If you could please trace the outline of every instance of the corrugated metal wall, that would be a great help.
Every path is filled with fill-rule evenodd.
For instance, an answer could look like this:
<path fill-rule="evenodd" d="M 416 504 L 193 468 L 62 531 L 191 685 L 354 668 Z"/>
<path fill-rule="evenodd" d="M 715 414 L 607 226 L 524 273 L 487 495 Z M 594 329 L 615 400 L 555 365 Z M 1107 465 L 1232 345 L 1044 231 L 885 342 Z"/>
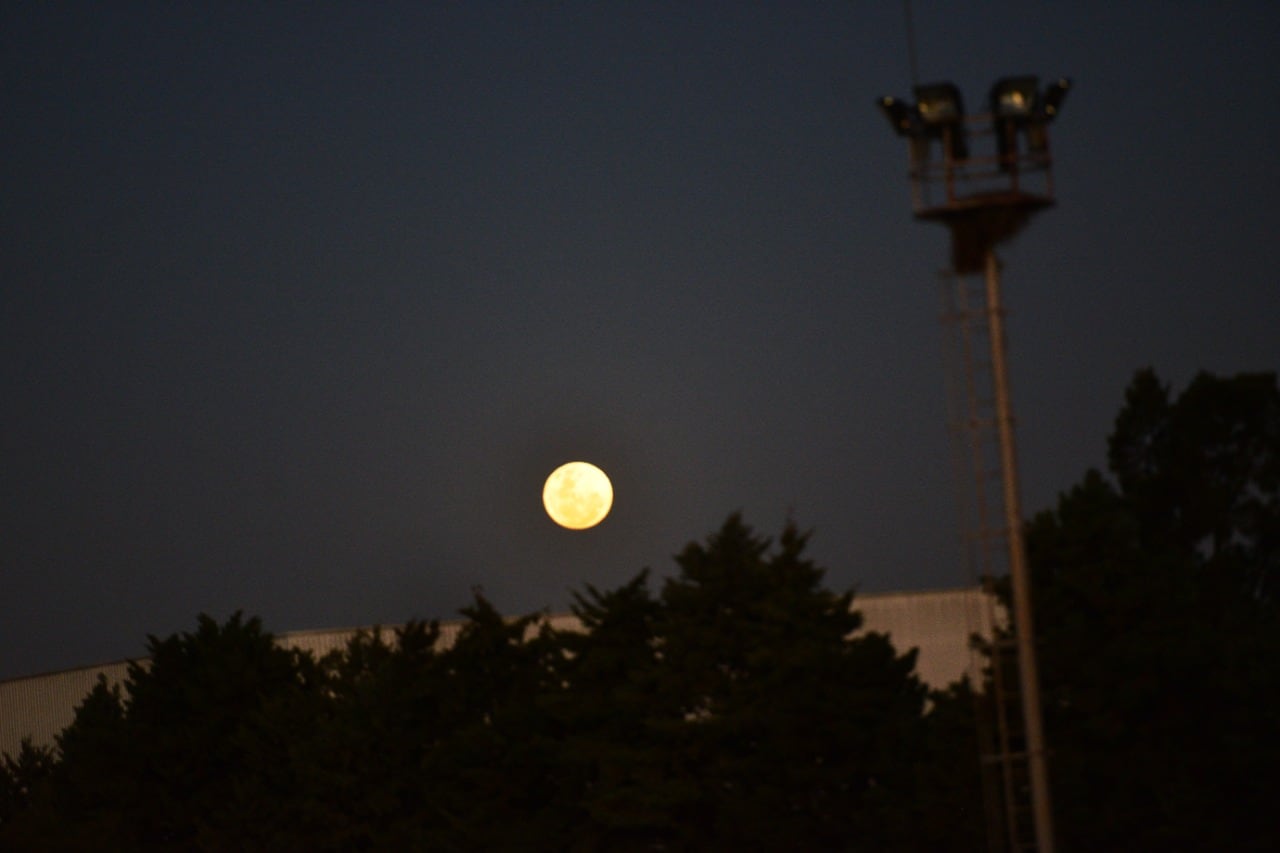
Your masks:
<path fill-rule="evenodd" d="M 931 687 L 941 688 L 955 681 L 977 664 L 969 653 L 969 637 L 975 634 L 990 638 L 997 612 L 990 597 L 975 589 L 859 595 L 853 604 L 864 616 L 863 630 L 887 633 L 899 652 L 918 647 L 917 673 Z M 77 706 L 95 685 L 100 674 L 111 684 L 122 683 L 127 675 L 128 661 L 0 681 L 0 752 L 16 754 L 25 735 L 37 744 L 53 744 L 55 736 L 72 721 Z M 280 645 L 306 650 L 317 656 L 344 647 L 356 629 L 329 629 L 286 633 L 279 636 Z M 572 630 L 579 626 L 575 616 L 557 615 L 549 618 L 555 629 Z M 442 644 L 452 643 L 462 622 L 442 623 Z M 393 628 L 383 628 L 384 636 L 390 641 Z"/>
<path fill-rule="evenodd" d="M 976 683 L 979 679 L 980 662 L 971 654 L 969 638 L 976 634 L 984 638 L 992 637 L 994 624 L 1003 624 L 1003 615 L 992 597 L 977 589 L 968 589 L 858 596 L 853 604 L 864 616 L 863 630 L 887 633 L 899 653 L 918 647 L 917 674 L 931 688 L 944 688 L 967 673 Z"/>
<path fill-rule="evenodd" d="M 75 709 L 96 684 L 100 674 L 112 685 L 122 683 L 127 675 L 127 662 L 117 662 L 102 665 L 10 680 L 0 682 L 0 751 L 16 755 L 23 737 L 29 737 L 36 745 L 52 745 L 56 735 L 73 720 Z"/>

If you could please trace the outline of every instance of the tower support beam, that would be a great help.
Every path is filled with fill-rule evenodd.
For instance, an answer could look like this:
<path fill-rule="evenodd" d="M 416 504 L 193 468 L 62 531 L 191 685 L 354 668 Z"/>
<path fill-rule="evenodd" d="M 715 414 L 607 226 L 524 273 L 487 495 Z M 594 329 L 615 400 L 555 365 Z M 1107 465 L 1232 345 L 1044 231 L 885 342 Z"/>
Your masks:
<path fill-rule="evenodd" d="M 993 246 L 988 245 L 985 250 L 984 266 L 988 322 L 1005 519 L 1009 559 L 1013 612 L 1012 628 L 1015 641 L 1026 742 L 1030 789 L 1037 849 L 1041 853 L 1053 853 L 1053 830 L 1034 638 L 1030 580 L 1022 522 L 1014 427 L 1006 357 L 1007 353 L 1000 276 L 1000 265 Z"/>

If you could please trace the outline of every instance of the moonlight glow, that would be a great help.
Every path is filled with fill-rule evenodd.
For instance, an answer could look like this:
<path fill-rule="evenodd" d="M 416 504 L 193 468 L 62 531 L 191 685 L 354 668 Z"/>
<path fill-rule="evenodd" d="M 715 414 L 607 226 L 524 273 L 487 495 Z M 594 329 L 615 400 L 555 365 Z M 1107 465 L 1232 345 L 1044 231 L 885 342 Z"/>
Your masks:
<path fill-rule="evenodd" d="M 579 530 L 590 528 L 601 522 L 608 514 L 612 505 L 613 493 L 611 483 L 603 471 L 590 463 L 575 461 L 560 466 L 547 478 L 543 492 L 544 507 L 553 521 L 565 528 Z"/>

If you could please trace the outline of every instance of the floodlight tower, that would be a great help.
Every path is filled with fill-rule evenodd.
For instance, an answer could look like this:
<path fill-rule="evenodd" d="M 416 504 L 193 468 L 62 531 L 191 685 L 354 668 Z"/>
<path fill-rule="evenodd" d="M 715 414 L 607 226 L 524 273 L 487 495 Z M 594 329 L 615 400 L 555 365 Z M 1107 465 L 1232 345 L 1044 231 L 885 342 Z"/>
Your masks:
<path fill-rule="evenodd" d="M 983 760 L 990 819 L 988 835 L 995 850 L 1053 852 L 1053 830 L 1035 651 L 1030 586 L 1023 533 L 1000 275 L 996 247 L 1018 234 L 1036 214 L 1054 205 L 1054 195 L 1048 131 L 1071 85 L 1067 79 L 1058 79 L 1042 90 L 1035 76 L 1016 76 L 999 79 L 989 92 L 989 111 L 967 117 L 959 89 L 950 82 L 914 86 L 914 103 L 886 96 L 876 102 L 897 133 L 908 141 L 913 212 L 918 220 L 947 225 L 951 238 L 950 268 L 946 273 L 946 312 L 957 333 L 953 343 L 964 366 L 959 388 L 952 386 L 952 421 L 966 440 L 966 465 L 975 485 L 965 525 L 967 558 L 988 579 L 1007 567 L 1012 589 L 1010 636 L 993 644 L 991 665 L 995 737 Z"/>

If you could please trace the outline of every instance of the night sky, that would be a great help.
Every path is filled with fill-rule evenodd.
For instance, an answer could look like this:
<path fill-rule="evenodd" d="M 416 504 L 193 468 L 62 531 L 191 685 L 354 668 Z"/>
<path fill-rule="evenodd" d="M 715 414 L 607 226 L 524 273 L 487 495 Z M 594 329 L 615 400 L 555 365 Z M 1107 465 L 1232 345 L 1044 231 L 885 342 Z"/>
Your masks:
<path fill-rule="evenodd" d="M 584 582 L 612 589 L 646 566 L 665 576 L 684 543 L 707 536 L 734 510 L 771 535 L 789 518 L 814 531 L 812 549 L 833 587 L 883 591 L 962 586 L 937 272 L 947 261 L 946 231 L 911 219 L 904 145 L 873 106 L 880 94 L 911 95 L 903 5 L 891 2 L 476 3 L 6 3 L 0 17 L 3 68 L 0 209 L 0 459 L 0 678 L 141 654 L 146 635 L 193 629 L 197 613 L 258 615 L 276 632 L 453 616 L 477 585 L 504 611 L 562 610 Z M 1180 389 L 1200 368 L 1221 373 L 1280 368 L 1280 3 L 1025 2 L 913 3 L 922 79 L 953 79 L 977 108 L 996 77 L 1027 72 L 1077 82 L 1053 130 L 1058 204 L 1002 252 L 1026 511 L 1043 509 L 1105 456 L 1105 438 L 1133 371 L 1149 365 Z M 591 532 L 562 531 L 546 518 L 539 499 L 546 474 L 575 457 L 604 467 L 618 493 L 612 516 Z"/>

